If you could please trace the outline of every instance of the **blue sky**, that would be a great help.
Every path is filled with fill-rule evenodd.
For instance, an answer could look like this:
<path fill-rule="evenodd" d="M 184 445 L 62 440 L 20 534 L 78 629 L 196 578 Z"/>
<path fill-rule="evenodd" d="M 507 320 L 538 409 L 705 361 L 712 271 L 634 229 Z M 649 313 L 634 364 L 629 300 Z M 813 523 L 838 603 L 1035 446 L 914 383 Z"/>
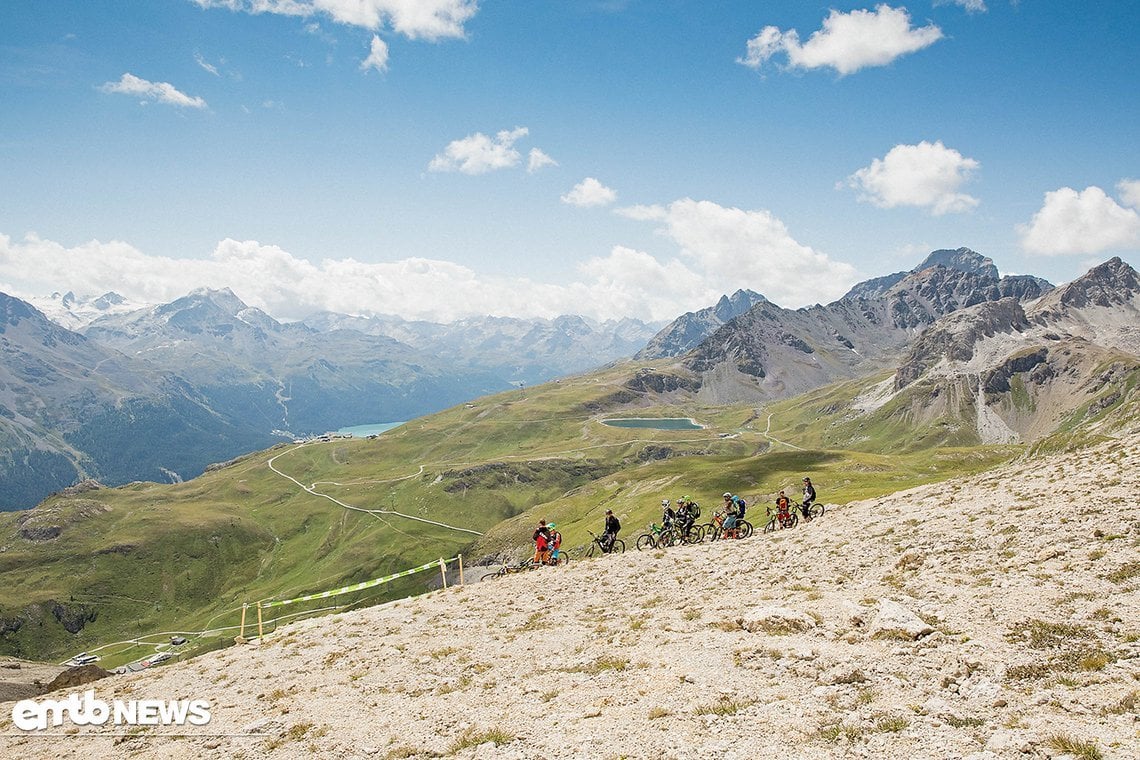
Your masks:
<path fill-rule="evenodd" d="M 1140 4 L 1132 0 L 1093 3 L 967 0 L 899 4 L 786 2 L 393 0 L 10 0 L 0 5 L 0 290 L 27 298 L 70 289 L 84 296 L 115 290 L 137 301 L 168 301 L 196 287 L 230 287 L 245 300 L 287 320 L 321 309 L 445 320 L 475 314 L 671 318 L 743 286 L 790 308 L 833 300 L 857 280 L 915 266 L 930 249 L 967 246 L 992 257 L 1002 270 L 1065 281 L 1115 254 L 1140 267 L 1140 71 L 1136 50 Z"/>

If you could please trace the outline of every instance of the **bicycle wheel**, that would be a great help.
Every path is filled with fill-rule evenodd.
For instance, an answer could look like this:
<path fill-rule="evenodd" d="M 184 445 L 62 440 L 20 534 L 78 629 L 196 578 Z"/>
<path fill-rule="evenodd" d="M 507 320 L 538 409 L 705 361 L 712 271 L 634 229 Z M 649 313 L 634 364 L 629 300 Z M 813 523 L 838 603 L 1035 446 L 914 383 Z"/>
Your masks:
<path fill-rule="evenodd" d="M 793 528 L 797 526 L 798 522 L 798 516 L 794 513 L 792 513 L 786 527 Z"/>
<path fill-rule="evenodd" d="M 636 544 L 636 548 L 639 550 L 643 550 L 656 548 L 657 544 L 656 538 L 653 534 L 645 533 L 638 537 Z"/>
<path fill-rule="evenodd" d="M 825 512 L 825 508 L 823 504 L 815 503 L 810 506 L 809 511 L 813 519 L 823 516 Z"/>
<path fill-rule="evenodd" d="M 625 549 L 625 544 L 624 540 L 620 539 L 615 539 L 612 546 L 611 545 L 610 553 L 624 553 Z"/>
<path fill-rule="evenodd" d="M 742 520 L 737 523 L 737 538 L 748 538 L 753 534 L 754 529 L 751 523 L 745 520 Z"/>
<path fill-rule="evenodd" d="M 596 550 L 600 548 L 596 540 L 590 544 L 585 553 L 585 557 L 592 558 Z"/>
<path fill-rule="evenodd" d="M 557 566 L 564 566 L 569 564 L 570 560 L 566 552 L 560 550 L 558 557 L 553 563 Z"/>
<path fill-rule="evenodd" d="M 763 533 L 770 533 L 774 532 L 777 528 L 778 522 L 776 517 L 771 517 L 765 525 L 763 529 Z"/>
<path fill-rule="evenodd" d="M 498 579 L 504 577 L 506 573 L 501 570 L 491 573 L 485 574 L 480 578 L 480 582 L 489 580 Z"/>

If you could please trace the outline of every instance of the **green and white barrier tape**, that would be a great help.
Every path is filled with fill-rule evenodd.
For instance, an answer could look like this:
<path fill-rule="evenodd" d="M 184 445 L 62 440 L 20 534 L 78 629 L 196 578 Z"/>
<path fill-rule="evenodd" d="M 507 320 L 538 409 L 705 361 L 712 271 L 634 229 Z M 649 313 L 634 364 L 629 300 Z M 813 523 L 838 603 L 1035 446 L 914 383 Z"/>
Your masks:
<path fill-rule="evenodd" d="M 312 594 L 287 600 L 265 601 L 259 602 L 259 606 L 263 609 L 336 596 L 369 588 L 420 572 L 431 569 L 439 569 L 441 565 L 441 560 L 435 560 L 421 566 L 403 571 L 384 577 L 362 582 L 337 589 Z"/>

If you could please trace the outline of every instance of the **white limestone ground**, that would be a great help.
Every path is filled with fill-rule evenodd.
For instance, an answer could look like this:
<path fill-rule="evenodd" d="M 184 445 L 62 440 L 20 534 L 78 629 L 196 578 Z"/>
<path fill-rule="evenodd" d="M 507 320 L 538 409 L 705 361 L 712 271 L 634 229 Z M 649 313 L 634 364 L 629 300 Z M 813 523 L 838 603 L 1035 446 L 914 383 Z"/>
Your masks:
<path fill-rule="evenodd" d="M 1090 451 L 1027 460 L 984 474 L 834 508 L 822 519 L 794 530 L 737 541 L 608 557 L 430 594 L 384 607 L 300 622 L 277 630 L 263 645 L 237 647 L 145 672 L 95 683 L 100 699 L 209 699 L 214 720 L 204 729 L 149 729 L 107 737 L 86 726 L 73 737 L 16 737 L 6 709 L 0 713 L 0 755 L 7 757 L 229 757 L 690 758 L 965 758 L 977 760 L 1074 756 L 1140 758 L 1140 434 Z"/>

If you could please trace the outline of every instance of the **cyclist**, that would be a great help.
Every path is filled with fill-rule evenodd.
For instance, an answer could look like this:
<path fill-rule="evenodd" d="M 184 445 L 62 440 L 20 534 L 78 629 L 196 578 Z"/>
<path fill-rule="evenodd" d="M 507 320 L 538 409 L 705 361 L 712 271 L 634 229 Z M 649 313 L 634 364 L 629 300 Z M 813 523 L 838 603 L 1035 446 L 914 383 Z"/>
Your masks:
<path fill-rule="evenodd" d="M 775 502 L 777 509 L 777 516 L 781 527 L 784 527 L 787 521 L 790 517 L 790 500 L 781 489 Z"/>
<path fill-rule="evenodd" d="M 810 477 L 805 476 L 802 481 L 803 483 L 803 492 L 801 508 L 804 518 L 809 521 L 812 519 L 810 511 L 811 504 L 814 503 L 817 497 L 816 492 L 811 482 Z"/>
<path fill-rule="evenodd" d="M 722 524 L 722 528 L 726 537 L 736 538 L 736 525 L 740 515 L 740 508 L 738 498 L 730 493 L 726 492 L 723 496 L 725 503 L 725 510 L 726 516 Z"/>
<path fill-rule="evenodd" d="M 536 546 L 534 560 L 534 564 L 542 564 L 547 553 L 551 538 L 548 526 L 545 520 L 540 520 L 537 527 L 532 535 L 532 541 L 534 541 Z"/>
<path fill-rule="evenodd" d="M 661 503 L 663 511 L 662 518 L 662 526 L 665 531 L 674 525 L 678 514 L 671 508 L 669 499 L 663 499 Z"/>
<path fill-rule="evenodd" d="M 549 534 L 549 545 L 551 550 L 550 559 L 550 564 L 557 565 L 559 560 L 562 537 L 560 532 L 556 530 L 556 523 L 549 523 L 547 526 Z"/>
<path fill-rule="evenodd" d="M 676 514 L 676 522 L 683 534 L 688 532 L 695 521 L 696 517 L 693 511 L 693 503 L 689 501 L 688 497 L 682 497 L 677 500 L 678 508 Z"/>
<path fill-rule="evenodd" d="M 612 548 L 617 535 L 621 528 L 620 522 L 611 510 L 607 509 L 601 542 L 603 550 L 608 553 Z"/>

